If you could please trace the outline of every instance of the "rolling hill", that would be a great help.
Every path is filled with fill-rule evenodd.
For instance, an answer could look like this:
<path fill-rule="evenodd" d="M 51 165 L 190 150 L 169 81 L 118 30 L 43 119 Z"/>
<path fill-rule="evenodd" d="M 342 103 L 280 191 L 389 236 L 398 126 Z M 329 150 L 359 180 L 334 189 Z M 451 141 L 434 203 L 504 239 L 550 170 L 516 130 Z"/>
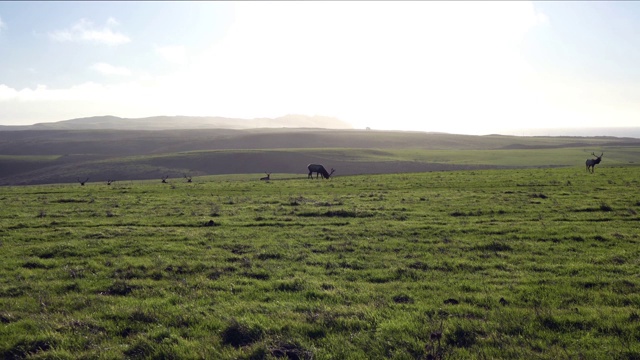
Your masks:
<path fill-rule="evenodd" d="M 140 124 L 153 120 L 139 119 L 137 129 L 120 129 L 123 119 L 108 117 L 96 117 L 49 124 L 53 128 L 44 129 L 35 125 L 27 130 L 0 131 L 0 185 L 20 185 L 75 182 L 77 178 L 89 178 L 91 182 L 102 182 L 108 179 L 125 180 L 158 179 L 165 176 L 175 179 L 187 174 L 194 176 L 226 174 L 258 174 L 267 173 L 306 176 L 306 164 L 317 162 L 337 169 L 336 175 L 415 172 L 510 167 L 570 166 L 582 165 L 593 151 L 605 151 L 604 164 L 632 164 L 640 152 L 640 139 L 608 137 L 524 137 L 495 135 L 477 136 L 418 132 L 341 129 L 264 127 L 243 129 L 213 128 L 149 130 Z M 175 123 L 176 117 L 154 118 L 157 125 Z"/>

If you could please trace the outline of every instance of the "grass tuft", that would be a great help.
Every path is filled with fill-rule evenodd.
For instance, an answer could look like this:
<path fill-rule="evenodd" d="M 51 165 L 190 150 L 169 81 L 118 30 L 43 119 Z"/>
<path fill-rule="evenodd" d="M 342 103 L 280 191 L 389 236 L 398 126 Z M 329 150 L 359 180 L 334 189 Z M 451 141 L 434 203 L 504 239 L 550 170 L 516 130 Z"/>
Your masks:
<path fill-rule="evenodd" d="M 133 287 L 124 281 L 120 280 L 117 280 L 103 293 L 107 295 L 125 296 L 129 294 L 133 291 Z"/>
<path fill-rule="evenodd" d="M 224 329 L 221 334 L 222 343 L 226 345 L 230 345 L 234 347 L 240 347 L 249 345 L 261 339 L 263 335 L 263 330 L 258 327 L 251 327 L 245 324 L 242 324 L 233 318 L 228 325 Z"/>
<path fill-rule="evenodd" d="M 484 251 L 490 251 L 494 252 L 505 251 L 512 251 L 513 249 L 512 247 L 506 244 L 494 241 L 494 242 L 488 244 L 480 245 L 476 245 L 473 250 Z"/>
<path fill-rule="evenodd" d="M 393 300 L 395 303 L 404 304 L 410 304 L 414 303 L 414 299 L 409 296 L 409 295 L 404 294 L 401 294 L 393 296 Z"/>
<path fill-rule="evenodd" d="M 300 360 L 313 359 L 313 353 L 305 348 L 299 344 L 295 342 L 282 342 L 275 345 L 269 347 L 269 351 L 270 355 L 276 358 L 286 358 L 292 360 Z"/>
<path fill-rule="evenodd" d="M 52 349 L 55 344 L 55 342 L 49 339 L 22 339 L 15 343 L 8 349 L 0 352 L 0 357 L 4 359 L 25 359 L 38 356 L 42 356 L 41 354 Z"/>
<path fill-rule="evenodd" d="M 445 337 L 445 343 L 451 346 L 464 348 L 468 348 L 472 346 L 476 343 L 477 338 L 477 334 L 473 331 L 465 328 L 457 324 L 453 330 L 446 333 L 444 337 Z"/>
<path fill-rule="evenodd" d="M 614 211 L 613 210 L 613 208 L 608 204 L 604 202 L 602 202 L 599 207 L 600 210 L 606 212 Z"/>

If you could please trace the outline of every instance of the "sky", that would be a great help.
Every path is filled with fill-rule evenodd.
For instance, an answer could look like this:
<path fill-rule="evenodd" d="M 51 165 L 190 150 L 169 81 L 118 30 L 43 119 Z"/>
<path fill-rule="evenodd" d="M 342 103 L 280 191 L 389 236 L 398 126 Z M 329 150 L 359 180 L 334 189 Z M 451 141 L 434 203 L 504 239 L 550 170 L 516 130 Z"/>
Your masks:
<path fill-rule="evenodd" d="M 56 2 L 0 1 L 0 125 L 20 125 L 105 115 L 133 118 L 163 115 L 218 116 L 237 118 L 279 117 L 289 114 L 333 116 L 360 128 L 448 132 L 461 134 L 526 133 L 525 129 L 571 129 L 640 127 L 640 2 L 632 1 L 500 1 L 492 2 L 470 1 L 235 1 L 156 1 L 74 1 Z"/>

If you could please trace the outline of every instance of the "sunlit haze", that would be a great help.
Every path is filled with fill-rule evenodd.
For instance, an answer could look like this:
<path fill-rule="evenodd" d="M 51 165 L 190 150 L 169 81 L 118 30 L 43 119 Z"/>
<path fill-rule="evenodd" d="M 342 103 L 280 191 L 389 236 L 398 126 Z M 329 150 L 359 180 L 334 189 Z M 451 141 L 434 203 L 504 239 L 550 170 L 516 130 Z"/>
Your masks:
<path fill-rule="evenodd" d="M 110 114 L 128 118 L 163 115 L 218 116 L 234 118 L 278 117 L 288 114 L 320 115 L 339 118 L 358 128 L 429 131 L 469 134 L 509 133 L 524 134 L 524 129 L 640 127 L 640 2 L 551 2 L 402 1 L 232 2 L 0 2 L 0 125 L 20 125 Z"/>

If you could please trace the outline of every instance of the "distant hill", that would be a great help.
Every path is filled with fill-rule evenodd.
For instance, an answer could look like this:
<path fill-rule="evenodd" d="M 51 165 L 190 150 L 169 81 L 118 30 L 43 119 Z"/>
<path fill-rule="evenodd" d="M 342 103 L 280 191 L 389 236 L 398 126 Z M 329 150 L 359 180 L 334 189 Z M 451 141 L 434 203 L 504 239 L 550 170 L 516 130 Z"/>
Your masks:
<path fill-rule="evenodd" d="M 262 118 L 248 119 L 216 117 L 170 116 L 160 116 L 141 118 L 122 118 L 114 116 L 99 116 L 46 123 L 41 123 L 25 126 L 0 126 L 0 131 L 35 130 L 164 130 L 187 129 L 243 129 L 266 128 L 308 128 L 331 129 L 352 129 L 351 125 L 337 118 L 322 116 L 288 115 L 276 118 Z"/>

